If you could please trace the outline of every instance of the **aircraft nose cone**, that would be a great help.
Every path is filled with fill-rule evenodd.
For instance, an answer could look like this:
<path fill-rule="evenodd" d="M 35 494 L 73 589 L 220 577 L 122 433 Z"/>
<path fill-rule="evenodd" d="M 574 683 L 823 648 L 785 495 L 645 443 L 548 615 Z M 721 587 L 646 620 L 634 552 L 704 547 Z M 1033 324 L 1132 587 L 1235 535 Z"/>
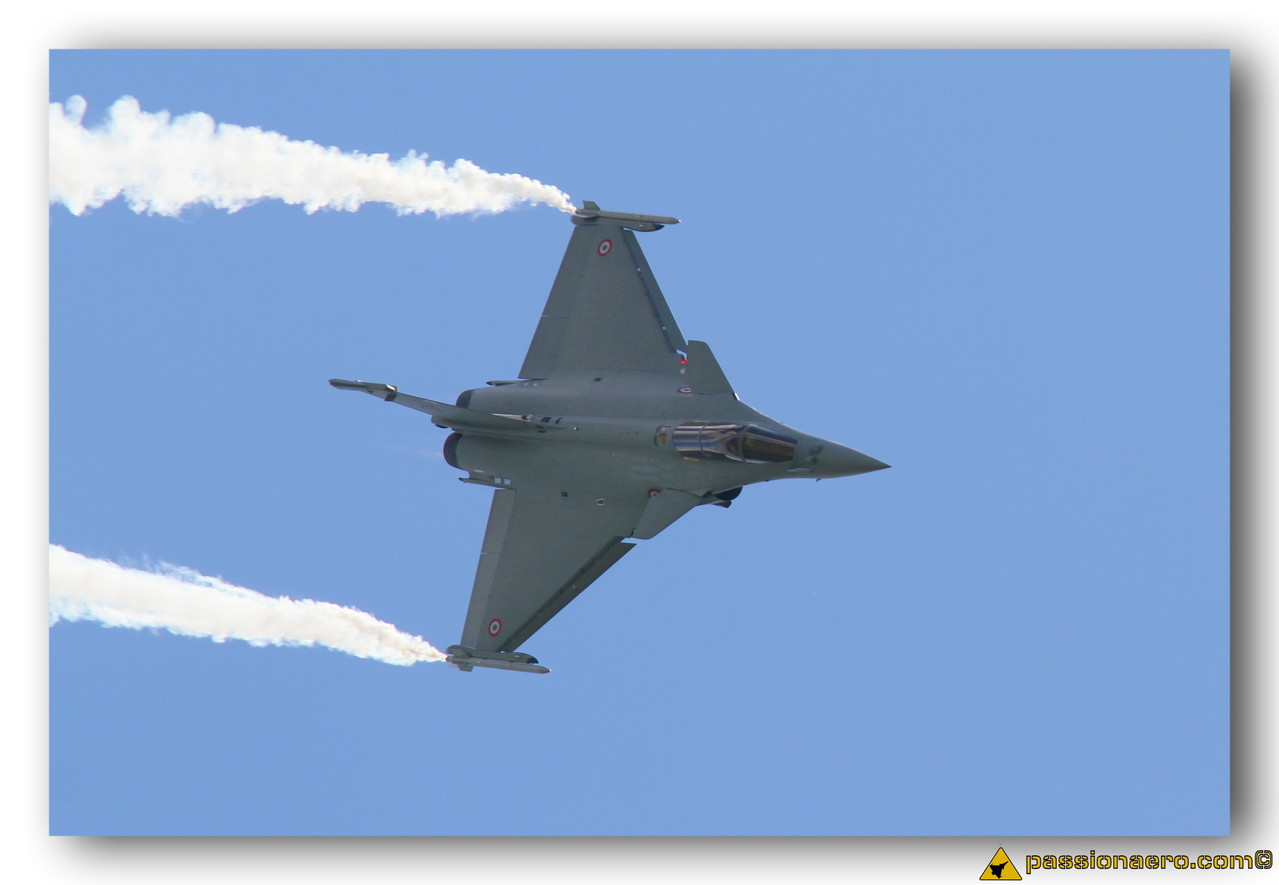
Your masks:
<path fill-rule="evenodd" d="M 822 476 L 846 476 L 862 474 L 888 468 L 890 465 L 854 449 L 836 444 L 826 444 L 816 460 L 816 472 Z"/>

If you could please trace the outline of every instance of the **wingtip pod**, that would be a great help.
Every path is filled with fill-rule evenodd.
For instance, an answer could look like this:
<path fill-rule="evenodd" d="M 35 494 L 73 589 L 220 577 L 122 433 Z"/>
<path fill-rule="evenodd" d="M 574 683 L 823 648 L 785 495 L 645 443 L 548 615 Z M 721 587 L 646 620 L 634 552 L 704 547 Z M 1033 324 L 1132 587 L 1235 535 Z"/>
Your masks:
<path fill-rule="evenodd" d="M 382 383 L 345 380 L 347 379 L 329 379 L 330 385 L 338 389 L 364 392 L 389 402 L 397 401 L 398 391 L 395 386 Z"/>
<path fill-rule="evenodd" d="M 616 212 L 603 210 L 593 201 L 584 201 L 582 209 L 576 209 L 571 220 L 576 224 L 590 224 L 598 221 L 613 222 L 624 228 L 640 231 L 656 231 L 669 224 L 679 224 L 680 220 L 672 217 Z"/>
<path fill-rule="evenodd" d="M 393 393 L 398 389 L 394 386 L 382 383 L 346 380 L 347 379 L 329 379 L 330 385 L 338 389 L 360 391 L 382 395 L 386 393 Z"/>
<path fill-rule="evenodd" d="M 456 656 L 448 656 L 447 661 L 466 673 L 476 667 L 544 674 L 551 672 L 549 668 L 540 665 L 478 658 L 460 658 Z"/>
<path fill-rule="evenodd" d="M 550 672 L 549 668 L 538 664 L 537 659 L 527 654 L 516 652 L 478 651 L 467 646 L 455 645 L 448 648 L 447 662 L 456 666 L 465 673 L 476 667 L 545 674 Z"/>

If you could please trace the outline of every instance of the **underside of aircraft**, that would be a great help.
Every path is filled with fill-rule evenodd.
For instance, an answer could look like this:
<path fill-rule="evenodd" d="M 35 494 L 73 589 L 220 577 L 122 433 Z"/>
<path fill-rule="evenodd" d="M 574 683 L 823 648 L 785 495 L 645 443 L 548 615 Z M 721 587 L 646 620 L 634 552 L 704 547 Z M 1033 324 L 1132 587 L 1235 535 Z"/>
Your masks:
<path fill-rule="evenodd" d="M 515 650 L 635 546 L 632 539 L 650 539 L 698 505 L 729 506 L 747 484 L 785 478 L 827 478 L 872 472 L 889 466 L 854 449 L 788 427 L 742 403 L 705 342 L 685 341 L 634 235 L 678 223 L 676 218 L 609 212 L 588 201 L 572 217 L 574 230 L 518 378 L 464 391 L 452 405 L 406 394 L 389 384 L 331 379 L 333 387 L 361 391 L 427 414 L 435 425 L 453 431 L 443 443 L 446 462 L 467 474 L 461 481 L 495 489 L 461 641 L 448 649 L 450 662 L 466 672 L 477 667 L 549 673 L 533 656 Z"/>

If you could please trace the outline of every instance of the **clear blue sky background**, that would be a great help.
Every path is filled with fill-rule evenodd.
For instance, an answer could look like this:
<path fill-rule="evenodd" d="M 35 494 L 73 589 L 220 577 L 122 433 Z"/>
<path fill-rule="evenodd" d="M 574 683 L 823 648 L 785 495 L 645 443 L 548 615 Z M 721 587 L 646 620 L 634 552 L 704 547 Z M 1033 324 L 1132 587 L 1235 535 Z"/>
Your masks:
<path fill-rule="evenodd" d="M 867 477 L 749 487 L 730 511 L 703 507 L 634 552 L 528 643 L 551 676 L 394 667 L 324 650 L 267 648 L 65 623 L 50 630 L 50 828 L 60 834 L 1224 834 L 1228 829 L 1228 56 L 1225 52 L 434 53 L 54 52 L 49 100 L 85 95 L 92 122 L 125 93 L 150 110 L 195 111 L 348 150 L 470 159 L 490 171 L 527 174 L 612 209 L 679 216 L 684 224 L 639 238 L 686 336 L 709 341 L 743 400 L 782 421 L 861 449 L 895 466 Z M 234 214 L 195 208 L 179 220 L 135 215 L 118 202 L 79 218 L 50 207 L 50 540 L 90 557 L 165 560 L 265 592 L 351 604 L 444 647 L 459 637 L 489 499 L 439 458 L 444 433 L 416 414 L 328 388 L 327 377 L 363 377 L 436 399 L 517 372 L 572 227 L 545 206 L 480 218 L 398 217 L 384 207 L 313 215 L 268 202 Z"/>

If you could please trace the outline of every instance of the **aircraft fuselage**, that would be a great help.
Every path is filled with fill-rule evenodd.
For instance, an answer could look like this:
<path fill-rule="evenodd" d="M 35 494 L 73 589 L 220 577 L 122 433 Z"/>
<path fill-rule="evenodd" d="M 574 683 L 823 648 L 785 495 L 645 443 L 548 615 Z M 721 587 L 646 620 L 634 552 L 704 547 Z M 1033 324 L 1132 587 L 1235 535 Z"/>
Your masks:
<path fill-rule="evenodd" d="M 521 419 L 532 432 L 462 431 L 450 440 L 445 453 L 453 466 L 500 480 L 534 463 L 540 475 L 555 475 L 568 466 L 579 476 L 585 471 L 598 474 L 601 494 L 614 478 L 651 481 L 651 488 L 679 489 L 697 494 L 717 493 L 752 483 L 791 477 L 816 479 L 872 472 L 888 465 L 853 449 L 789 427 L 740 402 L 735 395 L 693 396 L 689 387 L 638 373 L 616 373 L 496 383 L 492 386 L 465 391 L 456 403 L 466 409 Z M 756 428 L 771 446 L 734 451 L 735 428 Z M 471 480 L 501 486 L 474 475 Z"/>

